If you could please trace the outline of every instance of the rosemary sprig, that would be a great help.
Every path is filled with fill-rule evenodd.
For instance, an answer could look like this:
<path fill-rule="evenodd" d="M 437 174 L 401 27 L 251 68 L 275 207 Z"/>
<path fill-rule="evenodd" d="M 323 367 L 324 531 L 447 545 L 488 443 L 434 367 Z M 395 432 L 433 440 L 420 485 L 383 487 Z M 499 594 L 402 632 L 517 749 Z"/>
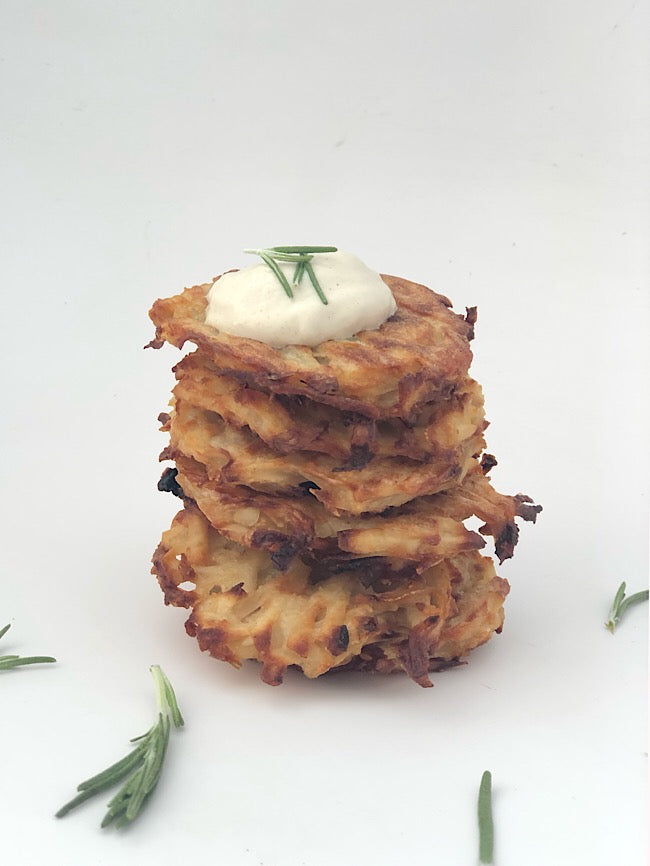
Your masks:
<path fill-rule="evenodd" d="M 299 287 L 305 271 L 308 276 L 313 287 L 322 303 L 327 306 L 328 301 L 318 281 L 311 262 L 315 254 L 331 252 L 337 252 L 337 248 L 330 246 L 276 246 L 271 248 L 261 249 L 245 249 L 244 253 L 258 255 L 272 271 L 282 286 L 287 296 L 292 299 L 294 295 L 289 282 L 279 266 L 277 261 L 296 263 L 292 282 L 294 287 Z"/>
<path fill-rule="evenodd" d="M 619 621 L 630 606 L 645 601 L 649 600 L 649 590 L 644 590 L 636 593 L 628 597 L 625 596 L 626 587 L 626 583 L 622 582 L 617 591 L 613 601 L 605 627 L 613 635 Z"/>
<path fill-rule="evenodd" d="M 10 655 L 4 655 L 0 656 L 0 671 L 11 669 L 22 666 L 35 664 L 56 662 L 55 658 L 47 656 L 40 656 L 22 657 L 18 655 L 12 654 Z M 8 624 L 0 630 L 0 639 L 4 636 L 12 625 Z"/>
<path fill-rule="evenodd" d="M 177 728 L 185 725 L 173 689 L 163 670 L 157 664 L 150 668 L 157 689 L 158 719 L 146 733 L 130 740 L 138 745 L 123 758 L 103 771 L 79 784 L 77 789 L 79 793 L 56 813 L 57 818 L 63 817 L 70 811 L 97 794 L 126 780 L 115 796 L 109 801 L 106 814 L 101 824 L 102 829 L 114 822 L 116 827 L 122 827 L 134 820 L 139 814 L 159 781 L 169 740 L 171 723 Z"/>
<path fill-rule="evenodd" d="M 304 266 L 304 270 L 305 269 L 319 298 L 324 305 L 328 305 L 328 302 L 317 279 L 314 271 L 310 261 L 307 261 Z"/>
<path fill-rule="evenodd" d="M 493 824 L 491 792 L 491 785 L 492 779 L 490 771 L 485 771 L 482 776 L 479 789 L 478 804 L 479 846 L 479 858 L 481 863 L 486 864 L 493 864 L 494 829 Z"/>
<path fill-rule="evenodd" d="M 276 246 L 269 249 L 275 252 L 289 254 L 297 254 L 301 255 L 306 254 L 313 254 L 333 252 L 338 252 L 337 248 L 332 246 Z"/>

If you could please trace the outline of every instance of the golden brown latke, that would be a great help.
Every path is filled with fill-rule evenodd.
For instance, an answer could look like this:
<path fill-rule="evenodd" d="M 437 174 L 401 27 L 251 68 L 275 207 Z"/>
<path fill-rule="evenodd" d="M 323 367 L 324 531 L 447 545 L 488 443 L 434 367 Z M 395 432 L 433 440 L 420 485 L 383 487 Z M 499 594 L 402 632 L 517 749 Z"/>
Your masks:
<path fill-rule="evenodd" d="M 330 569 L 351 558 L 386 557 L 415 563 L 416 570 L 420 571 L 440 560 L 466 550 L 482 548 L 485 543 L 481 536 L 466 529 L 460 521 L 442 515 L 402 514 L 395 508 L 389 517 L 351 516 L 333 517 L 315 498 L 304 496 L 299 499 L 261 494 L 244 487 L 214 485 L 209 481 L 203 465 L 186 458 L 178 458 L 176 482 L 182 490 L 176 491 L 195 503 L 215 529 L 240 545 L 267 550 L 277 568 L 285 571 L 295 554 L 318 560 L 326 558 Z"/>
<path fill-rule="evenodd" d="M 183 359 L 173 368 L 178 382 L 173 391 L 177 401 L 218 413 L 226 423 L 238 428 L 247 427 L 256 434 L 274 451 L 285 454 L 297 451 L 308 451 L 324 453 L 343 462 L 341 468 L 362 468 L 374 457 L 401 456 L 419 460 L 451 453 L 458 443 L 478 434 L 488 426 L 484 419 L 482 389 L 474 380 L 467 378 L 460 382 L 447 399 L 423 405 L 411 425 L 398 418 L 376 420 L 358 413 L 342 411 L 299 395 L 272 394 L 249 386 L 230 376 L 221 375 L 215 364 L 201 352 L 196 351 Z"/>
<path fill-rule="evenodd" d="M 294 555 L 301 555 L 309 548 L 333 559 L 344 553 L 360 557 L 384 556 L 413 561 L 426 568 L 441 557 L 469 549 L 480 549 L 483 545 L 481 538 L 463 527 L 462 520 L 477 515 L 484 522 L 480 533 L 493 537 L 500 562 L 512 557 L 518 536 L 516 518 L 534 522 L 541 508 L 524 495 L 508 496 L 496 492 L 478 464 L 469 472 L 461 485 L 433 496 L 423 497 L 378 515 L 334 516 L 312 496 L 291 497 L 264 494 L 239 485 L 219 485 L 209 480 L 204 465 L 179 455 L 176 469 L 165 471 L 159 487 L 195 501 L 216 529 L 244 546 L 267 549 L 279 570 L 285 569 Z"/>
<path fill-rule="evenodd" d="M 280 455 L 268 448 L 263 441 L 245 428 L 239 429 L 228 425 L 218 414 L 177 401 L 169 422 L 170 444 L 163 452 L 164 459 L 176 459 L 183 456 L 190 457 L 205 465 L 209 478 L 216 483 L 245 485 L 259 491 L 277 494 L 303 494 L 303 485 L 310 484 L 313 494 L 333 514 L 379 512 L 423 495 L 435 493 L 459 483 L 475 462 L 473 458 L 485 447 L 482 433 L 458 444 L 454 450 L 423 463 L 400 457 L 390 458 L 376 458 L 362 468 L 342 471 L 335 460 L 327 455 L 305 452 Z"/>
<path fill-rule="evenodd" d="M 359 412 L 371 418 L 397 417 L 410 421 L 422 404 L 447 397 L 466 376 L 472 357 L 469 346 L 476 314 L 475 308 L 468 309 L 466 318 L 452 312 L 450 300 L 425 287 L 401 278 L 383 275 L 399 306 L 396 313 L 378 329 L 361 332 L 346 340 L 326 341 L 315 347 L 293 346 L 277 349 L 258 341 L 221 332 L 205 323 L 209 284 L 187 288 L 182 294 L 155 302 L 149 314 L 156 327 L 156 335 L 149 345 L 157 349 L 166 341 L 180 348 L 189 340 L 215 363 L 220 372 L 262 389 L 281 394 L 297 394 L 346 410 Z"/>
<path fill-rule="evenodd" d="M 168 604 L 193 608 L 185 629 L 198 639 L 200 648 L 238 668 L 245 659 L 256 659 L 262 663 L 261 679 L 270 684 L 279 684 L 288 666 L 298 666 L 308 677 L 316 677 L 332 669 L 349 665 L 382 672 L 403 670 L 422 686 L 430 685 L 428 671 L 453 662 L 490 637 L 492 632 L 501 628 L 503 617 L 502 605 L 509 585 L 495 575 L 491 561 L 473 552 L 458 555 L 412 578 L 384 578 L 380 588 L 364 586 L 354 572 L 343 572 L 312 584 L 310 567 L 296 560 L 285 573 L 279 574 L 265 551 L 243 548 L 216 532 L 195 505 L 187 505 L 164 534 L 154 557 L 154 569 Z"/>

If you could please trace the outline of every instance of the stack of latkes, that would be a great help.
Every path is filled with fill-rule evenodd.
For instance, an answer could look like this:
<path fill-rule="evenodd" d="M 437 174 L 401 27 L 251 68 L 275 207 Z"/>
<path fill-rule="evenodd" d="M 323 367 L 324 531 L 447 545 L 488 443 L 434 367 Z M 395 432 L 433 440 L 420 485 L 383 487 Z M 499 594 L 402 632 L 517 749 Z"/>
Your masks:
<path fill-rule="evenodd" d="M 468 376 L 476 310 L 471 308 L 464 317 L 451 312 L 449 300 L 425 287 L 400 278 L 383 276 L 398 304 L 397 312 L 381 327 L 344 340 L 277 349 L 252 339 L 232 336 L 204 324 L 209 284 L 188 288 L 180 295 L 156 302 L 149 314 L 156 326 L 155 349 L 166 341 L 180 348 L 188 341 L 198 347 L 174 368 L 177 380 L 170 412 L 159 417 L 171 438 L 160 459 L 176 464 L 164 471 L 158 487 L 182 498 L 183 506 L 155 552 L 153 566 L 167 603 L 192 609 L 185 628 L 209 654 L 239 667 L 244 659 L 258 659 L 264 682 L 280 684 L 287 667 L 294 666 L 313 678 L 333 669 L 350 668 L 386 673 L 403 671 L 422 686 L 430 686 L 429 672 L 451 666 L 502 628 L 507 581 L 496 576 L 492 560 L 479 553 L 491 535 L 500 561 L 511 556 L 517 540 L 516 516 L 534 522 L 539 509 L 527 495 L 505 496 L 493 490 L 487 475 L 497 461 L 483 451 L 485 422 L 481 387 Z M 462 523 L 475 514 L 483 524 L 477 534 Z"/>

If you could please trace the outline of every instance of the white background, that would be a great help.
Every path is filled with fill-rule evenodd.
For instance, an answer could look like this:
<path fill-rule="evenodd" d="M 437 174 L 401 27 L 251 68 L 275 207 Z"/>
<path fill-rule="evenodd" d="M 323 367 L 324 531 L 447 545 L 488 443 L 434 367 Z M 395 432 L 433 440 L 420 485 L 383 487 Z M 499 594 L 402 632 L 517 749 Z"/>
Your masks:
<path fill-rule="evenodd" d="M 171 2 L 3 1 L 0 10 L 2 232 L 2 569 L 0 621 L 13 623 L 0 652 L 53 653 L 59 664 L 0 674 L 0 846 L 3 862 L 18 864 L 169 864 L 212 861 L 233 866 L 301 866 L 475 863 L 475 799 L 482 770 L 492 769 L 498 866 L 645 864 L 647 607 L 634 608 L 613 638 L 602 627 L 614 590 L 624 578 L 631 592 L 647 585 L 648 373 L 648 4 L 632 0 L 400 2 Z M 344 676 L 312 682 L 292 674 L 278 690 L 261 684 L 254 664 L 239 673 L 203 655 L 183 631 L 184 611 L 165 609 L 148 560 L 179 503 L 155 490 L 163 441 L 155 417 L 166 407 L 177 350 L 141 351 L 153 334 L 146 313 L 153 300 L 245 262 L 243 247 L 289 243 L 333 244 L 355 252 L 374 268 L 421 281 L 479 311 L 473 373 L 484 385 L 497 489 L 531 494 L 545 507 L 536 527 L 525 526 L 515 557 L 498 571 L 512 583 L 504 632 L 459 669 L 435 676 L 435 689 L 421 690 L 405 678 Z M 187 728 L 173 737 L 160 789 L 128 833 L 98 830 L 107 795 L 58 822 L 51 817 L 80 781 L 118 757 L 153 718 L 155 707 L 148 665 L 160 662 L 176 687 Z"/>

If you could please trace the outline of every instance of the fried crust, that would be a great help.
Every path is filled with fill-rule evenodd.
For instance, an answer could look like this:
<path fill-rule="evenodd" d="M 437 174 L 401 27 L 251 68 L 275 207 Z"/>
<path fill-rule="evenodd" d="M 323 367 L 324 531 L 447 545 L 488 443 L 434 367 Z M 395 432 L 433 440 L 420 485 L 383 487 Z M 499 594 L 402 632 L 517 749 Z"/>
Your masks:
<path fill-rule="evenodd" d="M 202 465 L 186 458 L 179 458 L 176 479 L 185 498 L 195 503 L 213 527 L 225 536 L 243 546 L 268 550 L 277 569 L 286 570 L 294 556 L 316 551 L 318 557 L 327 556 L 333 568 L 349 559 L 386 558 L 414 563 L 415 571 L 421 571 L 442 559 L 467 550 L 480 549 L 486 544 L 481 536 L 465 528 L 461 522 L 443 515 L 401 514 L 396 509 L 389 517 L 333 517 L 317 500 L 305 496 L 300 499 L 256 493 L 245 487 L 212 485 Z"/>
<path fill-rule="evenodd" d="M 204 465 L 210 479 L 217 484 L 244 485 L 261 492 L 302 495 L 306 484 L 310 485 L 314 496 L 334 515 L 384 511 L 388 507 L 400 505 L 419 496 L 435 493 L 459 483 L 475 462 L 474 456 L 482 451 L 485 444 L 481 433 L 461 443 L 452 451 L 422 463 L 403 458 L 377 458 L 362 468 L 354 470 L 342 470 L 334 459 L 326 455 L 309 452 L 296 452 L 289 455 L 279 455 L 270 449 L 256 436 L 248 431 L 227 425 L 219 415 L 178 401 L 169 421 L 170 445 L 163 451 L 162 458 L 178 460 L 188 456 Z"/>
<path fill-rule="evenodd" d="M 295 561 L 285 573 L 279 575 L 265 551 L 242 548 L 215 531 L 195 505 L 187 504 L 164 534 L 153 560 L 153 570 L 163 590 L 166 603 L 192 609 L 185 630 L 197 638 L 200 648 L 238 668 L 246 658 L 261 661 L 261 679 L 274 686 L 280 683 L 288 666 L 297 666 L 311 679 L 337 667 L 356 666 L 379 672 L 404 671 L 421 686 L 431 685 L 427 671 L 443 662 L 453 662 L 501 627 L 503 616 L 501 607 L 508 585 L 495 576 L 491 561 L 473 552 L 458 555 L 408 580 L 401 579 L 381 593 L 364 587 L 354 572 L 340 573 L 313 584 L 309 566 Z M 463 597 L 471 594 L 472 602 L 463 608 Z"/>
<path fill-rule="evenodd" d="M 176 479 L 182 488 L 181 494 L 195 502 L 216 529 L 244 546 L 268 549 L 280 569 L 295 555 L 312 547 L 322 555 L 338 556 L 341 552 L 359 557 L 382 556 L 418 562 L 425 568 L 444 556 L 484 546 L 479 535 L 464 528 L 462 521 L 477 515 L 484 523 L 479 532 L 494 539 L 495 549 L 500 562 L 513 556 L 519 533 L 516 519 L 534 522 L 541 508 L 524 495 L 508 496 L 496 492 L 478 464 L 468 473 L 462 485 L 434 496 L 420 498 L 401 507 L 389 509 L 380 515 L 334 516 L 312 496 L 292 497 L 263 494 L 238 485 L 217 485 L 210 480 L 203 465 L 191 459 L 179 457 Z"/>
<path fill-rule="evenodd" d="M 373 457 L 402 456 L 417 460 L 426 460 L 433 456 L 441 456 L 450 451 L 460 442 L 483 431 L 488 426 L 484 419 L 482 388 L 474 380 L 467 378 L 457 385 L 447 399 L 422 406 L 412 424 L 408 424 L 399 418 L 376 420 L 354 412 L 346 412 L 298 395 L 273 394 L 249 386 L 230 376 L 221 375 L 214 363 L 199 351 L 185 357 L 173 368 L 178 382 L 173 392 L 177 400 L 202 409 L 216 412 L 230 425 L 240 428 L 248 428 L 263 440 L 268 447 L 282 455 L 302 450 L 323 453 L 342 461 L 342 468 L 358 469 L 366 465 Z"/>
<path fill-rule="evenodd" d="M 467 319 L 452 312 L 450 300 L 423 286 L 398 277 L 381 275 L 394 294 L 398 309 L 395 314 L 377 329 L 360 332 L 349 339 L 325 341 L 315 347 L 293 346 L 278 349 L 258 341 L 221 332 L 205 323 L 209 284 L 194 286 L 171 298 L 157 300 L 149 312 L 157 332 L 149 347 L 158 348 L 166 341 L 181 349 L 189 340 L 225 374 L 248 384 L 274 393 L 303 395 L 315 401 L 376 418 L 398 417 L 410 421 L 422 404 L 448 397 L 457 383 L 465 378 L 472 358 L 469 341 L 473 335 L 475 310 L 468 310 Z"/>

